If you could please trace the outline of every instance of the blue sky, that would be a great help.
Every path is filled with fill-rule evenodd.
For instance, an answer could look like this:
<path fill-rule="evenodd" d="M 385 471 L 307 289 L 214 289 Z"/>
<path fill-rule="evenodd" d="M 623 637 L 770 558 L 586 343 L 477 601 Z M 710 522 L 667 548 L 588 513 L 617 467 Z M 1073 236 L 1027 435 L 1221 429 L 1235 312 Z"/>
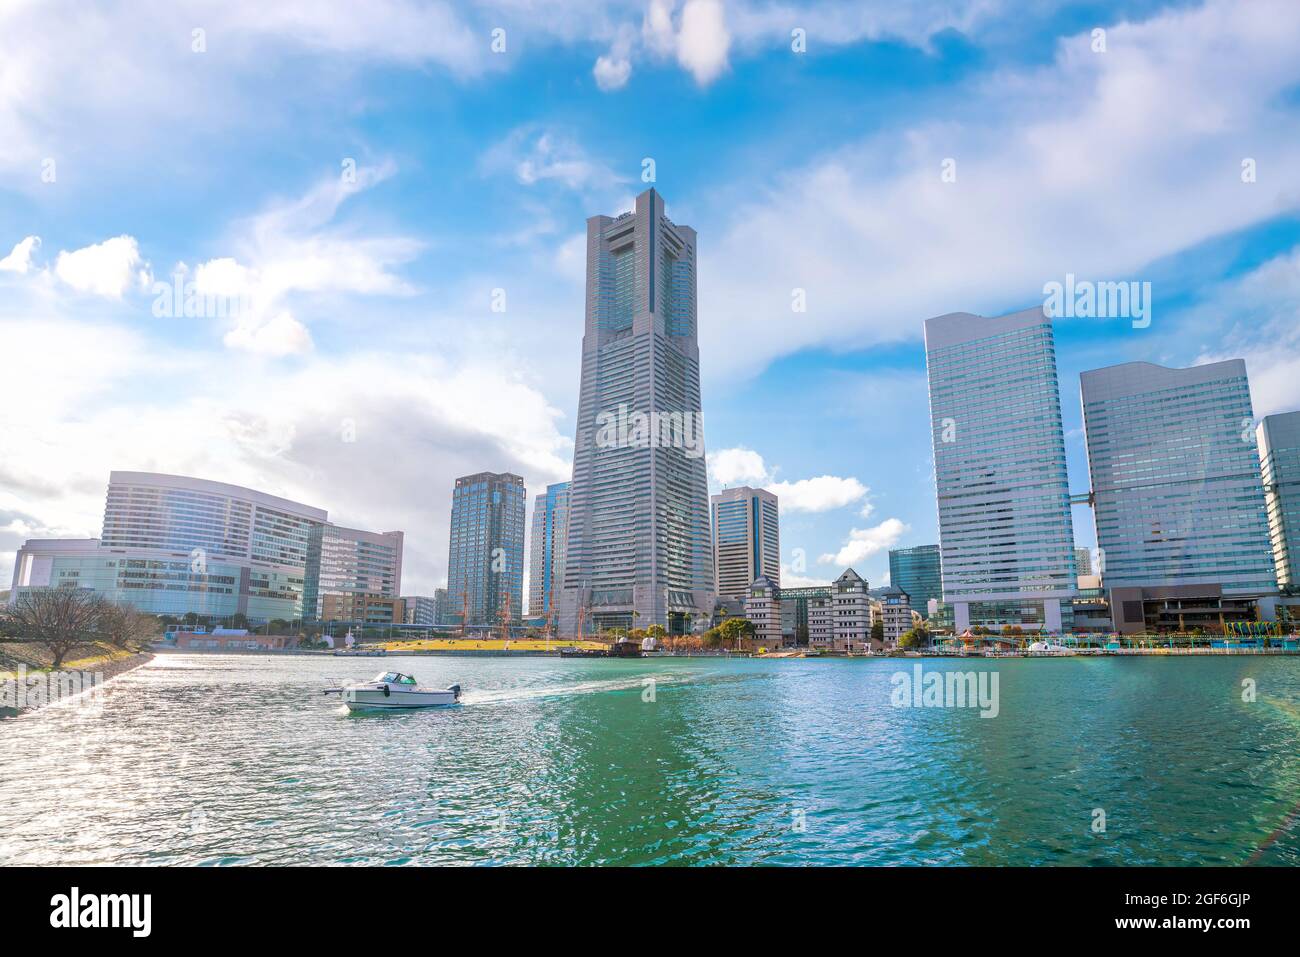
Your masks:
<path fill-rule="evenodd" d="M 97 535 L 110 469 L 166 470 L 244 484 L 324 507 L 336 522 L 407 532 L 406 593 L 427 593 L 444 578 L 452 479 L 483 468 L 522 472 L 532 493 L 568 475 L 577 397 L 584 218 L 629 209 L 649 157 L 670 216 L 699 230 L 699 319 L 711 482 L 767 484 L 781 495 L 786 582 L 828 580 L 849 562 L 875 584 L 886 580 L 888 547 L 936 541 L 921 322 L 948 311 L 1000 314 L 1042 302 L 1044 283 L 1078 278 L 1152 282 L 1153 323 L 1138 330 L 1126 319 L 1058 321 L 1057 344 L 1072 489 L 1087 490 L 1077 373 L 1132 359 L 1179 366 L 1236 355 L 1247 359 L 1257 415 L 1300 406 L 1300 7 L 1290 0 L 1090 3 L 977 0 L 780 4 L 691 0 L 615 3 L 259 3 L 75 4 L 19 2 L 0 9 L 0 348 L 8 400 L 0 410 L 0 582 L 9 579 L 13 549 L 28 537 Z M 156 284 L 174 277 L 248 305 L 239 316 L 157 316 Z M 1076 509 L 1076 540 L 1093 545 L 1091 515 Z M 807 313 L 791 312 L 792 290 L 805 290 Z"/>

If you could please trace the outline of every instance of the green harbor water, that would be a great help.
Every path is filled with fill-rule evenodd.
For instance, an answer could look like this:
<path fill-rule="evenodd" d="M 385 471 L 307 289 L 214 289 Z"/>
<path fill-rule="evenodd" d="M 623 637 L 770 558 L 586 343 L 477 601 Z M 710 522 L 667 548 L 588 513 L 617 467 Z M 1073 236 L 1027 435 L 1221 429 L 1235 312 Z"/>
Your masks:
<path fill-rule="evenodd" d="M 1062 865 L 1300 865 L 1300 659 L 1275 657 L 849 660 L 446 658 L 167 655 L 110 682 L 96 705 L 59 704 L 0 723 L 0 864 L 479 864 Z M 320 692 L 330 678 L 358 679 L 389 669 L 412 672 L 426 685 L 463 684 L 464 705 L 442 710 L 352 715 Z M 976 707 L 895 707 L 893 675 L 919 663 L 928 671 L 997 672 L 998 716 L 984 719 Z M 1242 700 L 1245 679 L 1254 682 L 1255 701 Z"/>

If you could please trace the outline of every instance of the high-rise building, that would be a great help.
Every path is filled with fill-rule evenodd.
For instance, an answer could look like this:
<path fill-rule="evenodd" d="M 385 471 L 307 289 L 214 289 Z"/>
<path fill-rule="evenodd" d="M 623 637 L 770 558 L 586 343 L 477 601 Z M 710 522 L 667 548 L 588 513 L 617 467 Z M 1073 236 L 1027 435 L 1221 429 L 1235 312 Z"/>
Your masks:
<path fill-rule="evenodd" d="M 526 495 L 523 477 L 510 473 L 482 472 L 456 479 L 451 510 L 447 591 L 452 621 L 460 625 L 468 608 L 468 626 L 498 626 L 506 612 L 512 623 L 522 619 L 522 592 Z"/>
<path fill-rule="evenodd" d="M 115 471 L 110 474 L 101 540 L 30 540 L 17 553 L 12 599 L 25 589 L 61 586 L 94 590 L 146 613 L 179 616 L 191 613 L 220 619 L 242 615 L 253 621 L 301 618 L 312 534 L 326 523 L 326 511 L 250 489 L 203 479 L 157 473 Z"/>
<path fill-rule="evenodd" d="M 1076 582 L 1071 514 L 1052 325 L 1041 306 L 995 319 L 958 312 L 925 321 L 925 331 L 939 521 L 943 599 L 953 606 L 955 628 L 960 632 L 971 626 L 1031 625 L 1055 632 L 1069 628 Z"/>
<path fill-rule="evenodd" d="M 570 505 L 569 533 L 561 611 L 561 632 L 572 635 L 582 619 L 584 630 L 661 625 L 676 634 L 709 617 L 713 608 L 713 574 L 701 409 L 696 304 L 696 233 L 667 219 L 662 198 L 653 188 L 637 196 L 634 210 L 616 217 L 596 216 L 587 221 L 587 278 L 581 378 Z"/>
<path fill-rule="evenodd" d="M 402 531 L 372 532 L 327 524 L 313 530 L 310 544 L 304 606 L 308 616 L 330 621 L 353 607 L 364 608 L 364 603 L 332 602 L 327 614 L 325 598 L 346 596 L 386 599 L 397 597 L 400 593 L 404 538 Z"/>
<path fill-rule="evenodd" d="M 543 495 L 535 497 L 530 545 L 529 602 L 528 613 L 531 618 L 549 617 L 557 610 L 562 585 L 565 554 L 567 546 L 567 526 L 569 506 L 569 482 L 550 484 Z"/>
<path fill-rule="evenodd" d="M 905 548 L 889 550 L 890 583 L 908 594 L 910 602 L 909 609 L 914 608 L 925 615 L 930 599 L 942 600 L 940 549 L 939 545 L 921 545 Z"/>
<path fill-rule="evenodd" d="M 433 625 L 441 627 L 452 623 L 448 593 L 446 588 L 435 588 L 434 597 Z"/>
<path fill-rule="evenodd" d="M 1092 567 L 1091 554 L 1089 549 L 1085 547 L 1075 547 L 1076 567 L 1076 573 L 1077 577 L 1087 577 L 1093 574 Z"/>
<path fill-rule="evenodd" d="M 719 598 L 744 599 L 756 579 L 764 576 L 775 588 L 780 586 L 779 512 L 777 495 L 765 490 L 744 486 L 726 489 L 711 497 L 713 524 L 715 591 Z"/>
<path fill-rule="evenodd" d="M 1116 627 L 1123 631 L 1163 627 L 1151 602 L 1194 603 L 1275 593 L 1276 581 L 1245 362 L 1229 360 L 1182 369 L 1135 362 L 1083 372 L 1081 386 L 1094 513 L 1104 586 L 1109 590 Z M 1174 606 L 1176 627 L 1202 621 L 1187 614 L 1201 608 Z M 1221 624 L 1217 608 L 1211 621 Z"/>
<path fill-rule="evenodd" d="M 1257 428 L 1257 443 L 1266 498 L 1266 506 L 1272 552 L 1279 587 L 1292 594 L 1300 590 L 1300 411 L 1264 416 Z"/>
<path fill-rule="evenodd" d="M 436 596 L 403 596 L 405 607 L 405 623 L 426 627 L 434 627 L 437 623 L 437 600 Z"/>

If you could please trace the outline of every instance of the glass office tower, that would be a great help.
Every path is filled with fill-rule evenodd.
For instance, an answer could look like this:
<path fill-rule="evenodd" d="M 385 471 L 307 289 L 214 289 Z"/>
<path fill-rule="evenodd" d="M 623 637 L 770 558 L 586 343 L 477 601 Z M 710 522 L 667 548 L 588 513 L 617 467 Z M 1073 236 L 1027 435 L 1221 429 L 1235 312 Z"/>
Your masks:
<path fill-rule="evenodd" d="M 959 632 L 972 625 L 1041 627 L 1054 632 L 1072 627 L 1071 601 L 1076 589 L 1074 546 L 1052 326 L 1041 306 L 995 319 L 960 312 L 926 320 L 925 331 L 939 521 L 943 599 L 953 605 L 954 625 Z"/>
<path fill-rule="evenodd" d="M 1264 416 L 1257 429 L 1257 442 L 1265 494 L 1270 540 L 1279 587 L 1291 595 L 1300 592 L 1300 411 Z"/>
<path fill-rule="evenodd" d="M 568 522 L 569 482 L 548 485 L 546 491 L 535 499 L 530 547 L 529 618 L 549 617 L 558 605 L 563 574 Z"/>
<path fill-rule="evenodd" d="M 924 616 L 928 616 L 928 602 L 932 599 L 936 601 L 942 601 L 940 549 L 938 545 L 923 545 L 906 548 L 889 550 L 890 584 L 901 589 L 909 596 L 911 608 L 919 612 Z"/>
<path fill-rule="evenodd" d="M 468 626 L 499 626 L 508 609 L 509 621 L 518 623 L 522 616 L 522 591 L 526 495 L 523 478 L 515 474 L 482 472 L 456 479 L 450 523 L 448 574 L 448 612 L 453 622 L 459 625 L 468 613 Z"/>
<path fill-rule="evenodd" d="M 1081 373 L 1081 388 L 1096 528 L 1106 589 L 1214 585 L 1226 596 L 1262 595 L 1277 590 L 1246 368 L 1243 360 L 1230 360 L 1183 369 L 1133 362 Z"/>
<path fill-rule="evenodd" d="M 663 626 L 674 634 L 708 618 L 713 609 L 713 569 L 701 412 L 696 310 L 696 233 L 667 219 L 662 198 L 652 188 L 637 196 L 634 210 L 616 217 L 594 216 L 587 222 L 587 281 L 580 391 L 570 503 L 569 532 L 561 610 L 561 633 L 602 628 Z"/>
<path fill-rule="evenodd" d="M 314 530 L 309 547 L 308 571 L 304 605 L 307 617 L 324 618 L 325 599 L 329 597 L 376 598 L 392 598 L 400 595 L 404 537 L 402 531 L 374 532 L 326 524 Z"/>
<path fill-rule="evenodd" d="M 777 495 L 765 490 L 742 486 L 723 490 L 711 498 L 713 516 L 715 588 L 718 597 L 742 601 L 749 593 L 750 585 L 761 576 L 766 578 L 773 587 L 780 587 L 779 505 Z"/>

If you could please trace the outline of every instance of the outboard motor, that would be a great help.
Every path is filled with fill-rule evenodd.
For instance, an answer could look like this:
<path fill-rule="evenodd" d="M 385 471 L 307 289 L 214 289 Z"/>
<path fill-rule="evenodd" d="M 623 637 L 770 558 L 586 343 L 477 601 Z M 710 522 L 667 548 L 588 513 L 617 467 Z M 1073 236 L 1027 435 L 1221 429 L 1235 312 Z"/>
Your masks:
<path fill-rule="evenodd" d="M 448 690 L 452 691 L 454 695 L 455 700 L 459 701 L 461 694 L 461 686 L 458 684 L 453 684 Z"/>

